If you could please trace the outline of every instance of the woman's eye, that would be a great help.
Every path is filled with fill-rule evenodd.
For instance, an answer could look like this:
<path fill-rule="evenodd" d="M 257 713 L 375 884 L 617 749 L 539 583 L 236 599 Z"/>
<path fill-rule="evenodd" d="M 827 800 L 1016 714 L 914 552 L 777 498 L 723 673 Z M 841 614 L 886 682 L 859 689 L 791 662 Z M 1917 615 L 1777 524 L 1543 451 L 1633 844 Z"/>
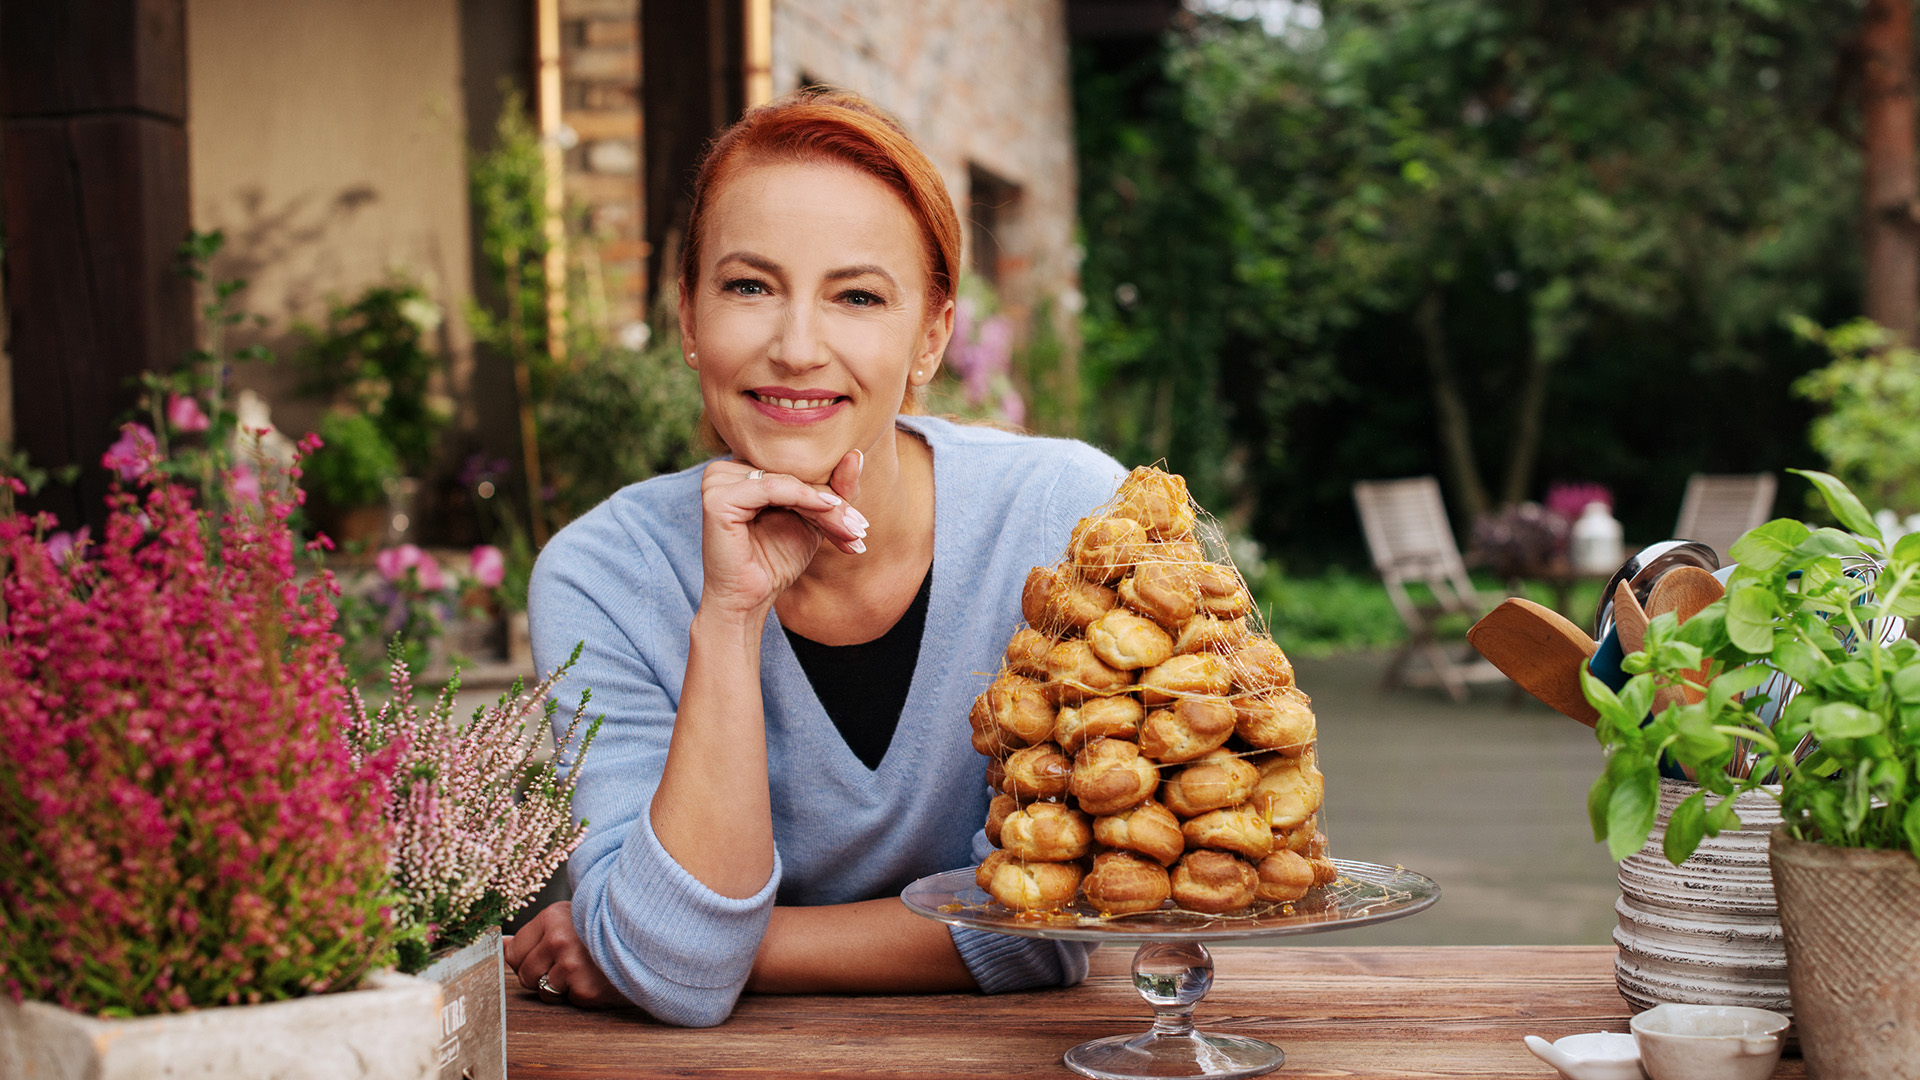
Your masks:
<path fill-rule="evenodd" d="M 745 296 L 757 296 L 768 295 L 769 291 L 762 282 L 752 279 L 735 279 L 725 283 L 722 287 L 724 291 L 730 292 Z"/>
<path fill-rule="evenodd" d="M 854 290 L 842 295 L 842 301 L 857 307 L 876 307 L 883 306 L 885 302 L 881 297 L 874 293 L 862 290 Z"/>

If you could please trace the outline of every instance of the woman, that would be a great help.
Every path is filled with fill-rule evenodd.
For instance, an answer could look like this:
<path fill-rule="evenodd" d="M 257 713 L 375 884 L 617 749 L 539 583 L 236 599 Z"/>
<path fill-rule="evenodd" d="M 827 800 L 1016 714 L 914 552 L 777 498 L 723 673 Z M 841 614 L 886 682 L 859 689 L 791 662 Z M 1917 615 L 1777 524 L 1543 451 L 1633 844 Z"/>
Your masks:
<path fill-rule="evenodd" d="M 511 941 L 507 955 L 525 986 L 582 1005 L 634 1003 L 668 1023 L 709 1026 L 725 1019 L 742 989 L 770 992 L 996 991 L 1077 982 L 1086 972 L 1082 947 L 948 928 L 910 913 L 897 895 L 913 878 L 973 862 L 988 795 L 965 717 L 1020 618 L 1018 593 L 1028 568 L 1058 559 L 1074 522 L 1110 497 L 1123 471 L 1111 458 L 1079 443 L 1028 438 L 901 413 L 934 376 L 952 329 L 961 229 L 937 170 L 890 120 L 851 94 L 796 94 L 751 112 L 714 144 L 700 170 L 682 263 L 679 315 L 687 364 L 698 373 L 707 417 L 733 456 L 627 488 L 561 532 L 540 555 L 529 598 L 537 666 L 548 671 L 584 641 L 570 684 L 589 687 L 606 720 L 581 776 L 573 807 L 592 827 L 571 860 L 572 906 L 554 904 Z"/>

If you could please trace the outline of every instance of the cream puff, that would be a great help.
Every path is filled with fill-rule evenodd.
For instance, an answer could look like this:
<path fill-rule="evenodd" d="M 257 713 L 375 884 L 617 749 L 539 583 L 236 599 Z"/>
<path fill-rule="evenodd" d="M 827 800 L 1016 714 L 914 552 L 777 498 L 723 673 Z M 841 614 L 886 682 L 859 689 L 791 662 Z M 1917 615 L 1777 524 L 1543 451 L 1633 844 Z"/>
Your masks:
<path fill-rule="evenodd" d="M 1044 742 L 1014 751 L 1005 760 L 1003 790 L 1022 802 L 1033 800 L 1058 798 L 1066 794 L 1071 774 L 1072 763 L 1053 743 Z"/>
<path fill-rule="evenodd" d="M 1152 619 L 1168 630 L 1177 629 L 1194 616 L 1198 602 L 1198 587 L 1192 566 L 1180 563 L 1146 563 L 1138 566 L 1118 585 L 1118 598 L 1129 608 Z"/>
<path fill-rule="evenodd" d="M 1188 852 L 1173 869 L 1170 876 L 1172 898 L 1180 908 L 1208 914 L 1222 914 L 1237 911 L 1250 905 L 1254 901 L 1258 878 L 1255 868 L 1244 860 L 1224 851 L 1202 849 Z"/>
<path fill-rule="evenodd" d="M 1240 804 L 1253 794 L 1261 775 L 1254 765 L 1224 749 L 1216 749 L 1173 772 L 1162 786 L 1159 799 L 1180 818 L 1189 819 L 1207 811 Z"/>
<path fill-rule="evenodd" d="M 1152 667 L 1168 659 L 1174 651 L 1174 641 L 1168 633 L 1153 621 L 1118 606 L 1106 612 L 1086 628 L 1087 644 L 1101 660 L 1115 669 L 1130 670 Z"/>
<path fill-rule="evenodd" d="M 1109 815 L 1141 803 L 1152 795 L 1159 782 L 1158 770 L 1153 762 L 1142 757 L 1136 745 L 1119 739 L 1099 738 L 1088 742 L 1075 757 L 1068 789 L 1084 812 L 1095 815 Z"/>
<path fill-rule="evenodd" d="M 1079 704 L 1064 706 L 1058 710 L 1052 739 L 1065 753 L 1075 754 L 1091 739 L 1104 737 L 1137 741 L 1140 724 L 1144 716 L 1144 707 L 1133 696 L 1122 694 L 1105 697 L 1092 697 Z"/>
<path fill-rule="evenodd" d="M 1092 869 L 1081 882 L 1081 891 L 1090 905 L 1107 915 L 1122 915 L 1157 910 L 1171 894 L 1170 878 L 1165 868 L 1155 862 L 1121 850 L 1095 855 Z"/>
<path fill-rule="evenodd" d="M 1295 687 L 1288 686 L 1256 696 L 1244 696 L 1234 700 L 1237 733 L 1249 744 L 1257 748 L 1276 751 L 1288 756 L 1298 756 L 1312 748 L 1316 735 L 1316 724 L 1309 698 Z"/>
<path fill-rule="evenodd" d="M 1223 745 L 1235 731 L 1236 711 L 1226 700 L 1195 698 L 1174 702 L 1170 707 L 1156 710 L 1146 716 L 1140 727 L 1139 741 L 1143 753 L 1162 764 L 1179 763 L 1193 759 Z"/>
<path fill-rule="evenodd" d="M 1094 839 L 1090 820 L 1084 813 L 1060 803 L 1037 802 L 1026 805 L 1007 817 L 1000 832 L 1000 846 L 1019 859 L 1030 861 L 1059 862 L 1080 858 L 1088 854 Z"/>
<path fill-rule="evenodd" d="M 1002 905 L 1016 911 L 1048 911 L 1063 908 L 1075 899 L 1084 871 L 1076 862 L 1042 862 L 1019 860 L 1003 850 L 994 854 L 1007 856 L 995 862 L 989 874 L 987 862 L 982 863 L 975 878 L 988 877 L 980 886 Z"/>
<path fill-rule="evenodd" d="M 1185 840 L 1179 820 L 1162 804 L 1150 799 L 1113 814 L 1095 818 L 1093 825 L 1095 841 L 1108 847 L 1136 852 L 1154 859 L 1163 866 L 1171 866 L 1185 850 Z"/>
<path fill-rule="evenodd" d="M 1273 836 L 1265 817 L 1255 806 L 1244 804 L 1205 812 L 1184 822 L 1181 826 L 1188 848 L 1209 848 L 1229 851 L 1256 862 L 1267 857 L 1273 851 Z"/>
<path fill-rule="evenodd" d="M 1151 707 L 1189 696 L 1225 696 L 1232 686 L 1233 674 L 1225 659 L 1216 654 L 1205 652 L 1174 656 L 1140 674 L 1138 684 L 1142 702 Z"/>

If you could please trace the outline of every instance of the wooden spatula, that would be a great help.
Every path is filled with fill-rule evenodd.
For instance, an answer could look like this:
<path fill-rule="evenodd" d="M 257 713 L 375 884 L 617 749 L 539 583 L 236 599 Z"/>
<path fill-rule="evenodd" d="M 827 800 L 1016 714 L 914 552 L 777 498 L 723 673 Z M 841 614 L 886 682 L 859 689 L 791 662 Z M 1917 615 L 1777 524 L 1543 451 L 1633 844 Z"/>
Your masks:
<path fill-rule="evenodd" d="M 1680 567 L 1666 573 L 1658 579 L 1649 595 L 1646 614 L 1649 619 L 1669 611 L 1674 612 L 1681 624 L 1724 595 L 1725 586 L 1708 571 L 1695 567 Z M 1674 702 L 1696 703 L 1704 699 L 1704 693 L 1684 686 L 1665 686 L 1656 692 L 1651 710 L 1657 715 Z M 1710 662 L 1706 662 L 1689 676 L 1692 681 L 1705 685 L 1709 672 Z"/>
<path fill-rule="evenodd" d="M 1597 647 L 1592 638 L 1557 612 L 1524 598 L 1512 597 L 1504 601 L 1467 631 L 1467 638 L 1483 657 L 1525 690 L 1550 707 L 1591 727 L 1597 722 L 1598 714 L 1581 693 L 1580 674 Z"/>
<path fill-rule="evenodd" d="M 1648 622 L 1648 615 L 1639 602 L 1629 582 L 1621 581 L 1616 588 L 1613 613 L 1615 627 L 1623 655 L 1641 651 Z"/>

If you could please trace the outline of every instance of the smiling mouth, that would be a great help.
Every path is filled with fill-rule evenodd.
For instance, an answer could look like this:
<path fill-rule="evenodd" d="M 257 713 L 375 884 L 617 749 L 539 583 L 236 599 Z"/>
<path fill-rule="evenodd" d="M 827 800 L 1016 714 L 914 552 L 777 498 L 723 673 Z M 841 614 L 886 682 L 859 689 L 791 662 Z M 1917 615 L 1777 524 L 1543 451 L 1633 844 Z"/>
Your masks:
<path fill-rule="evenodd" d="M 747 391 L 748 396 L 761 403 L 787 409 L 804 410 L 826 407 L 849 399 L 844 396 L 793 398 L 765 395 L 752 391 Z"/>

